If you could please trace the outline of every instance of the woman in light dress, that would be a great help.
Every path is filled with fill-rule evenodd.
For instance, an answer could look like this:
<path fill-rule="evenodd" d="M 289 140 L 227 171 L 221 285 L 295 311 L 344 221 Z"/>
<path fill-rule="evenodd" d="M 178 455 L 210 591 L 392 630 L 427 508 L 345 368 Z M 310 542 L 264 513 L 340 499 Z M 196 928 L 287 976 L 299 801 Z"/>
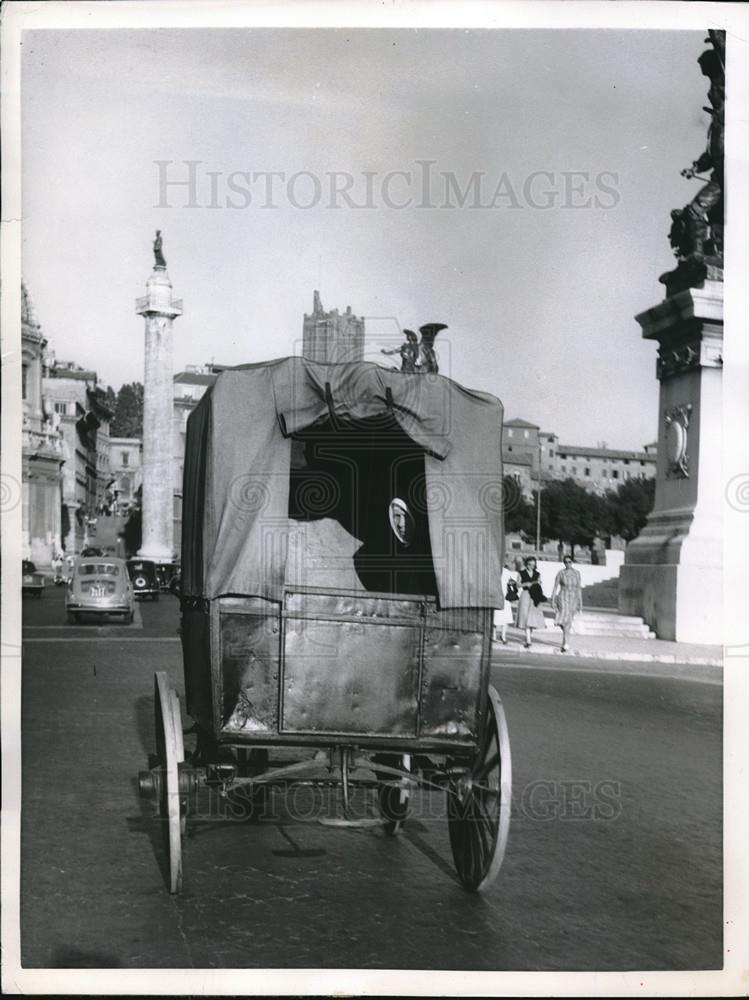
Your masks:
<path fill-rule="evenodd" d="M 512 576 L 508 581 L 503 608 L 494 611 L 494 617 L 493 621 L 495 633 L 495 639 L 498 637 L 502 644 L 507 644 L 507 629 L 508 625 L 514 625 L 517 606 L 519 595 L 517 589 L 517 582 Z"/>
<path fill-rule="evenodd" d="M 564 568 L 557 573 L 554 585 L 551 602 L 555 612 L 555 624 L 562 628 L 562 642 L 561 651 L 566 653 L 569 649 L 568 640 L 570 631 L 575 615 L 582 610 L 582 590 L 580 573 L 572 567 L 572 557 L 568 555 L 563 558 Z"/>
<path fill-rule="evenodd" d="M 536 567 L 537 563 L 535 557 L 529 556 L 524 561 L 524 567 L 518 575 L 518 584 L 520 592 L 517 621 L 517 626 L 525 631 L 525 648 L 530 648 L 532 629 L 545 629 L 545 621 L 540 605 L 545 599 L 540 582 L 540 575 Z"/>

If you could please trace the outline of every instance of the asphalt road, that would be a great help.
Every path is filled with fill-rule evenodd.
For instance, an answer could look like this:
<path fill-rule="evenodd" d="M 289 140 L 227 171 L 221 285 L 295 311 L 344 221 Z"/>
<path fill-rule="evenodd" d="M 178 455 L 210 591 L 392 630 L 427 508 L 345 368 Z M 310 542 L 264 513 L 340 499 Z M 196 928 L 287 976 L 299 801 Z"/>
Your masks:
<path fill-rule="evenodd" d="M 138 798 L 136 778 L 153 749 L 153 672 L 163 668 L 182 691 L 176 600 L 140 604 L 135 624 L 64 626 L 63 591 L 50 588 L 42 600 L 24 599 L 23 696 L 22 957 L 26 967 L 365 968 L 512 970 L 718 969 L 722 963 L 722 690 L 719 684 L 618 674 L 610 661 L 601 672 L 577 671 L 533 656 L 503 668 L 499 649 L 493 677 L 505 705 L 513 752 L 514 802 L 509 844 L 501 875 L 484 896 L 464 892 L 455 878 L 441 796 L 424 794 L 414 800 L 415 812 L 398 838 L 387 838 L 379 828 L 344 829 L 320 825 L 316 818 L 335 803 L 308 798 L 314 793 L 304 788 L 292 804 L 274 797 L 271 818 L 253 824 L 220 817 L 211 806 L 184 847 L 185 891 L 177 898 L 164 889 L 160 833 L 150 808 Z"/>

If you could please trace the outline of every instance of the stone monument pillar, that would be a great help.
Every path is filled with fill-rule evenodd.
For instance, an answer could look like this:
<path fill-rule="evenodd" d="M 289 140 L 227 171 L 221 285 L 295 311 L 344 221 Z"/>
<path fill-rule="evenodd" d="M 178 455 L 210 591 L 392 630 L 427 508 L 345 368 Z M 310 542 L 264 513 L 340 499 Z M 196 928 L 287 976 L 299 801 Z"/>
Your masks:
<path fill-rule="evenodd" d="M 721 461 L 723 301 L 723 160 L 724 34 L 710 31 L 712 47 L 699 58 L 703 73 L 710 78 L 711 122 L 706 152 L 681 174 L 689 179 L 710 169 L 713 174 L 686 208 L 672 211 L 671 243 L 680 264 L 659 279 L 666 287 L 666 299 L 636 317 L 644 338 L 659 342 L 657 376 L 660 382 L 658 445 L 655 504 L 642 533 L 628 547 L 619 579 L 619 610 L 642 617 L 661 639 L 700 643 L 720 644 L 722 640 L 722 478 Z"/>
<path fill-rule="evenodd" d="M 173 557 L 173 486 L 172 467 L 173 379 L 173 319 L 182 314 L 182 301 L 172 299 L 172 287 L 162 250 L 161 233 L 157 231 L 154 246 L 155 261 L 153 271 L 146 283 L 147 295 L 136 300 L 136 313 L 145 317 L 145 346 L 142 480 L 142 544 L 138 556 L 156 561 L 170 561 Z"/>

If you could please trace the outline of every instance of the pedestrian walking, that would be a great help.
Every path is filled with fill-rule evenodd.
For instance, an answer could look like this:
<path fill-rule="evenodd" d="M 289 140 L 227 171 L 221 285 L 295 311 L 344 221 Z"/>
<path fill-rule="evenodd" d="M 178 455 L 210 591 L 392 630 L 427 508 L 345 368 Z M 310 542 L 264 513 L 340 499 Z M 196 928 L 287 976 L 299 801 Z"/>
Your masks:
<path fill-rule="evenodd" d="M 512 577 L 508 580 L 503 608 L 494 611 L 494 617 L 493 621 L 495 633 L 495 638 L 499 638 L 502 644 L 507 644 L 507 629 L 508 625 L 514 625 L 516 621 L 516 614 L 519 597 L 518 587 L 516 579 Z"/>
<path fill-rule="evenodd" d="M 540 582 L 540 575 L 536 567 L 537 563 L 535 557 L 528 556 L 524 562 L 524 567 L 520 572 L 518 578 L 518 585 L 520 592 L 518 607 L 517 626 L 525 630 L 525 648 L 531 648 L 532 629 L 545 629 L 545 620 L 540 605 L 547 600 L 543 592 Z"/>
<path fill-rule="evenodd" d="M 570 631 L 575 615 L 582 610 L 582 590 L 580 573 L 572 567 L 572 557 L 568 555 L 563 558 L 563 569 L 559 571 L 555 579 L 551 602 L 555 612 L 555 624 L 562 628 L 562 642 L 561 651 L 566 653 L 569 649 L 568 640 Z"/>

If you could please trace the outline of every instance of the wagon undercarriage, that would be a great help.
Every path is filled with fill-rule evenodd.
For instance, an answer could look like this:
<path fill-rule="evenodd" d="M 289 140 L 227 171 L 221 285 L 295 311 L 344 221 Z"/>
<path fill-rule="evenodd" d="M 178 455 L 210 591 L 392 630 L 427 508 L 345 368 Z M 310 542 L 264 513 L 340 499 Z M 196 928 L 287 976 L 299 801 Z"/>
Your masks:
<path fill-rule="evenodd" d="M 266 798 L 269 789 L 305 785 L 336 790 L 337 815 L 320 815 L 316 821 L 329 826 L 381 827 L 390 836 L 398 833 L 410 814 L 412 796 L 416 789 L 446 795 L 449 838 L 460 881 L 470 890 L 484 890 L 494 880 L 501 866 L 509 830 L 511 790 L 511 765 L 507 730 L 500 699 L 490 687 L 490 713 L 482 742 L 476 753 L 418 753 L 372 750 L 342 743 L 325 747 L 285 746 L 282 760 L 272 758 L 268 746 L 220 743 L 198 732 L 196 750 L 185 754 L 178 696 L 162 671 L 155 680 L 155 715 L 157 751 L 153 769 L 139 773 L 139 794 L 157 803 L 169 865 L 169 888 L 172 893 L 182 890 L 182 843 L 191 821 L 196 820 L 202 791 L 210 791 L 221 797 L 231 819 L 274 819 Z M 379 816 L 352 801 L 363 789 L 376 791 Z M 290 759 L 296 751 L 303 759 Z"/>

